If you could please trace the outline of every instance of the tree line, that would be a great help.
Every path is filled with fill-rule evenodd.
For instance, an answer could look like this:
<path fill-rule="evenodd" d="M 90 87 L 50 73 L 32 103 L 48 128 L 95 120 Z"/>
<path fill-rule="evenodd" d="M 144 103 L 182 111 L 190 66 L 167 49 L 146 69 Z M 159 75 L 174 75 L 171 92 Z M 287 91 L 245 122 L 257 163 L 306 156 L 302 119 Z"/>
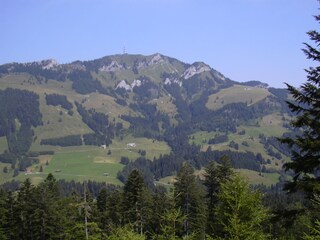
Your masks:
<path fill-rule="evenodd" d="M 126 239 L 193 239 L 205 239 L 205 237 L 231 236 L 236 229 L 230 230 L 230 224 L 233 224 L 234 217 L 242 222 L 235 221 L 234 229 L 244 224 L 251 227 L 240 233 L 244 236 L 268 235 L 263 230 L 263 223 L 267 218 L 267 211 L 262 205 L 261 196 L 258 192 L 251 190 L 246 182 L 232 172 L 226 161 L 221 166 L 210 164 L 205 171 L 205 179 L 201 181 L 197 179 L 191 166 L 186 163 L 178 172 L 172 193 L 168 195 L 162 186 L 155 186 L 152 192 L 145 184 L 143 178 L 138 170 L 133 170 L 122 188 L 109 189 L 101 188 L 97 197 L 93 198 L 86 183 L 82 184 L 83 190 L 81 196 L 74 191 L 67 197 L 62 197 L 60 191 L 58 183 L 51 173 L 43 182 L 36 186 L 31 183 L 30 178 L 24 181 L 17 192 L 0 191 L 0 235 L 1 239 L 86 239 L 86 234 L 91 239 L 120 239 L 118 235 L 126 235 L 130 234 L 135 237 Z M 226 216 L 225 211 L 232 205 L 227 201 L 230 191 L 234 191 L 241 186 L 240 194 L 244 194 L 245 198 L 234 195 L 234 205 L 237 197 L 246 204 L 237 214 L 230 211 L 230 216 Z"/>
<path fill-rule="evenodd" d="M 172 188 L 167 190 L 166 183 L 153 182 L 152 187 L 148 187 L 140 171 L 135 168 L 131 171 L 123 187 L 87 182 L 81 183 L 58 181 L 50 173 L 45 180 L 36 186 L 28 179 L 21 183 L 18 190 L 14 191 L 0 189 L 0 239 L 134 239 L 152 239 L 156 240 L 173 239 L 301 239 L 301 236 L 312 236 L 312 222 L 317 218 L 320 209 L 317 203 L 313 205 L 313 211 L 303 212 L 304 208 L 313 204 L 301 195 L 294 194 L 289 197 L 282 190 L 282 186 L 275 186 L 267 191 L 261 187 L 252 188 L 245 179 L 233 171 L 228 157 L 222 157 L 219 162 L 211 161 L 204 170 L 201 178 L 188 163 L 184 163 L 176 175 Z M 17 186 L 12 182 L 13 189 Z"/>

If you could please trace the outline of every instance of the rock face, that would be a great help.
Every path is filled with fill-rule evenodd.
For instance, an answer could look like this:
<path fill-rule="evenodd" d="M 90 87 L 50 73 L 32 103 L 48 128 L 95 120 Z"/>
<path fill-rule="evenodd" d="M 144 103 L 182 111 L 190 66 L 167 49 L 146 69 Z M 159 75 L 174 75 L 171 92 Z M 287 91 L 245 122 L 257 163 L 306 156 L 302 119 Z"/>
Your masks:
<path fill-rule="evenodd" d="M 46 69 L 46 70 L 54 68 L 58 66 L 59 65 L 57 61 L 53 59 L 49 59 L 47 60 L 43 60 L 38 64 L 42 65 L 42 69 Z"/>
<path fill-rule="evenodd" d="M 156 53 L 148 63 L 148 66 L 151 66 L 159 63 L 164 62 L 164 60 L 160 54 L 158 52 L 157 55 Z"/>
<path fill-rule="evenodd" d="M 180 81 L 180 80 L 175 78 L 171 79 L 170 78 L 166 78 L 164 84 L 166 85 L 170 85 L 174 83 L 178 84 L 181 88 L 182 85 L 182 81 Z"/>
<path fill-rule="evenodd" d="M 134 87 L 138 87 L 142 85 L 142 81 L 138 79 L 136 79 L 130 84 L 129 84 L 124 80 L 122 80 L 117 84 L 116 89 L 121 88 L 125 89 L 127 91 L 132 91 Z"/>
<path fill-rule="evenodd" d="M 135 63 L 135 67 L 138 69 L 146 68 L 157 64 L 165 62 L 165 60 L 162 56 L 161 54 L 157 53 L 151 56 L 153 57 L 148 61 L 147 59 L 146 59 L 139 61 Z"/>
<path fill-rule="evenodd" d="M 116 89 L 121 88 L 126 89 L 124 90 L 131 91 L 132 90 L 131 86 L 124 80 L 122 80 L 117 84 Z"/>
<path fill-rule="evenodd" d="M 125 69 L 125 67 L 117 62 L 118 61 L 113 60 L 115 61 L 112 61 L 109 65 L 105 65 L 100 68 L 99 71 L 111 72 L 115 71 L 119 71 Z"/>
<path fill-rule="evenodd" d="M 226 79 L 226 77 L 222 74 L 219 72 L 215 71 L 214 70 L 213 75 L 216 79 L 222 80 L 220 81 L 225 81 Z"/>
<path fill-rule="evenodd" d="M 182 75 L 183 78 L 186 79 L 190 78 L 195 75 L 203 72 L 210 71 L 211 71 L 211 67 L 203 63 L 194 63 L 187 69 L 185 71 Z"/>
<path fill-rule="evenodd" d="M 142 85 L 142 81 L 138 79 L 136 79 L 132 82 L 131 86 L 132 90 L 134 87 L 138 87 Z"/>

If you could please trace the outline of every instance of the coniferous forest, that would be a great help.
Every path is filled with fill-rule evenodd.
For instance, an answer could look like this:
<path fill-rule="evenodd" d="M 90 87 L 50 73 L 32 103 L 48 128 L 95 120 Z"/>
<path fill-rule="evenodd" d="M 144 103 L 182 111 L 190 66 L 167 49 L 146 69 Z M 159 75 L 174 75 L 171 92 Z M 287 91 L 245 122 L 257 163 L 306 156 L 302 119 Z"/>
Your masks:
<path fill-rule="evenodd" d="M 186 163 L 177 174 L 173 189 L 168 189 L 163 185 L 155 185 L 148 187 L 139 171 L 135 169 L 130 173 L 123 187 L 119 187 L 91 182 L 77 183 L 73 182 L 57 181 L 53 175 L 49 174 L 45 180 L 36 186 L 28 179 L 21 183 L 18 191 L 8 191 L 17 187 L 14 182 L 6 184 L 0 192 L 0 239 L 309 239 L 317 231 L 312 229 L 317 226 L 317 219 L 319 212 L 319 206 L 316 197 L 314 202 L 304 197 L 302 193 L 287 195 L 282 191 L 282 186 L 276 186 L 270 190 L 259 186 L 252 188 L 245 179 L 233 171 L 228 157 L 223 157 L 219 165 L 214 162 L 210 163 L 205 169 L 203 178 L 196 177 L 193 167 Z"/>

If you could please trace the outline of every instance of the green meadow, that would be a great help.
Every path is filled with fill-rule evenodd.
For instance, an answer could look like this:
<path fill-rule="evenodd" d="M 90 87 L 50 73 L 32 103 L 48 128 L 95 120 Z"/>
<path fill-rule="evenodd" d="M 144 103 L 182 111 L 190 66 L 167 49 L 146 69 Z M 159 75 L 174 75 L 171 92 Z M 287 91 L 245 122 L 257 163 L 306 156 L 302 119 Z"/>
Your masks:
<path fill-rule="evenodd" d="M 251 87 L 240 85 L 235 85 L 229 88 L 223 89 L 217 93 L 210 95 L 208 101 L 206 105 L 209 109 L 215 110 L 219 109 L 228 104 L 235 102 L 241 102 L 246 103 L 249 105 L 256 103 L 270 95 L 270 93 L 267 89 L 255 87 Z"/>
<path fill-rule="evenodd" d="M 249 182 L 249 183 L 254 185 L 259 184 L 263 184 L 267 186 L 270 186 L 279 182 L 279 180 L 280 174 L 276 173 L 265 173 L 259 174 L 258 172 L 246 169 L 238 169 L 235 171 L 240 173 L 239 174 L 245 177 Z"/>
<path fill-rule="evenodd" d="M 58 179 L 64 179 L 68 181 L 72 180 L 81 182 L 85 180 L 91 180 L 99 182 L 104 182 L 118 185 L 122 184 L 116 177 L 118 172 L 122 170 L 124 165 L 120 164 L 121 157 L 127 157 L 132 161 L 141 156 L 140 150 L 144 150 L 146 153 L 145 157 L 151 160 L 156 157 L 158 157 L 162 154 L 170 153 L 170 148 L 165 142 L 144 138 L 135 138 L 131 135 L 127 135 L 122 140 L 118 139 L 114 139 L 112 144 L 104 149 L 105 148 L 94 146 L 82 146 L 62 147 L 42 145 L 36 144 L 35 150 L 52 150 L 56 153 L 53 155 L 46 155 L 38 157 L 39 163 L 27 168 L 33 173 L 31 174 L 20 173 L 17 177 L 13 178 L 13 171 L 9 164 L 0 164 L 0 170 L 2 171 L 5 165 L 9 170 L 8 174 L 1 172 L 0 176 L 0 183 L 14 179 L 17 180 L 22 181 L 29 177 L 35 184 L 40 182 L 46 177 L 48 173 L 52 173 Z M 6 146 L 6 138 L 0 138 L 0 146 Z M 134 143 L 134 146 L 128 146 L 129 143 Z M 39 172 L 42 166 L 43 172 Z"/>
<path fill-rule="evenodd" d="M 73 152 L 59 153 L 55 155 L 47 166 L 44 166 L 43 173 L 53 173 L 57 179 L 73 180 L 78 181 L 91 180 L 116 184 L 121 184 L 119 180 L 116 178 L 117 172 L 123 168 L 123 165 L 113 161 L 112 159 L 108 158 L 106 153 L 104 153 L 99 150 L 88 151 L 78 152 Z"/>

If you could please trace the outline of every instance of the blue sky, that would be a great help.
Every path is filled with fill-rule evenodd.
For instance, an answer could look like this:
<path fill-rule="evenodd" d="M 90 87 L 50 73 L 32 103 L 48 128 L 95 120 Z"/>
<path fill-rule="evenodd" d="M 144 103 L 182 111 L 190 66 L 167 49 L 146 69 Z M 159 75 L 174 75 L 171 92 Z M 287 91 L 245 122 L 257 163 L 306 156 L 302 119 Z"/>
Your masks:
<path fill-rule="evenodd" d="M 238 81 L 260 80 L 274 87 L 285 87 L 284 82 L 297 86 L 306 81 L 306 74 L 303 69 L 308 67 L 312 64 L 301 51 L 304 42 L 310 42 L 306 32 L 318 28 L 318 25 L 312 16 L 318 14 L 318 9 L 320 5 L 317 0 L 0 0 L 0 63 L 37 61 L 43 59 L 53 58 L 61 63 L 65 63 L 77 60 L 92 60 L 103 56 L 122 53 L 124 45 L 127 52 L 149 55 L 158 52 L 178 59 L 188 63 L 203 61 L 233 80 Z"/>

